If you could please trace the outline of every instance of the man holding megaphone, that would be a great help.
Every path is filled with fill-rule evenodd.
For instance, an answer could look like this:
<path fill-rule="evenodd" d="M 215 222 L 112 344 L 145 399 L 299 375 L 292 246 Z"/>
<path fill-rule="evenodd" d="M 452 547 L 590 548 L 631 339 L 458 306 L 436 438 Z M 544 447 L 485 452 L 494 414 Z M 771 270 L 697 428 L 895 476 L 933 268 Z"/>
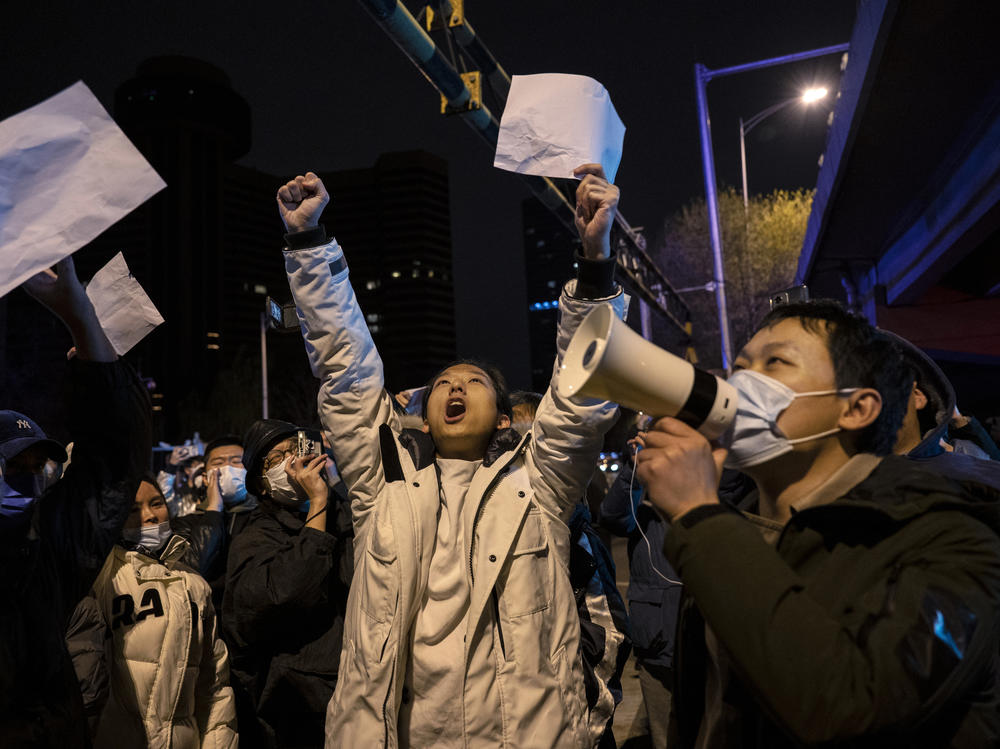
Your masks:
<path fill-rule="evenodd" d="M 982 747 L 1000 742 L 1000 683 L 997 679 L 1000 572 L 998 493 L 981 485 L 955 484 L 890 453 L 913 378 L 895 345 L 885 335 L 833 302 L 804 302 L 775 307 L 737 358 L 728 383 L 739 399 L 732 424 L 717 442 L 709 442 L 704 422 L 673 409 L 682 418 L 662 418 L 644 435 L 644 448 L 636 455 L 637 475 L 647 489 L 647 499 L 672 523 L 663 550 L 685 586 L 675 652 L 675 687 L 670 747 L 781 747 L 819 744 L 925 747 Z M 756 514 L 741 514 L 718 501 L 718 478 L 724 465 L 742 470 L 754 479 L 758 490 Z"/>

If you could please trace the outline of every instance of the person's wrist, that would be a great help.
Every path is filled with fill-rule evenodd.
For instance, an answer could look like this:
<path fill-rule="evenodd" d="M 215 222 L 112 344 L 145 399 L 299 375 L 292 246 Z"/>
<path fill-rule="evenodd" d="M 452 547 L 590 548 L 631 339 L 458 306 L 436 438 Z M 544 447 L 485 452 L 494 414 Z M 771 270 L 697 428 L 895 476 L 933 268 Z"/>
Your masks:
<path fill-rule="evenodd" d="M 325 488 L 321 491 L 309 492 L 310 511 L 318 510 L 326 506 L 328 499 L 328 493 Z"/>
<path fill-rule="evenodd" d="M 315 229 L 319 226 L 319 220 L 317 219 L 309 220 L 302 222 L 297 222 L 290 224 L 286 224 L 287 233 L 298 233 Z"/>
<path fill-rule="evenodd" d="M 717 496 L 707 496 L 696 499 L 687 501 L 677 506 L 673 511 L 668 513 L 672 523 L 675 523 L 690 512 L 700 507 L 720 504 Z"/>
<path fill-rule="evenodd" d="M 609 258 L 611 253 L 610 240 L 610 236 L 601 236 L 603 237 L 584 239 L 582 242 L 582 250 L 585 258 L 593 260 L 599 260 Z"/>

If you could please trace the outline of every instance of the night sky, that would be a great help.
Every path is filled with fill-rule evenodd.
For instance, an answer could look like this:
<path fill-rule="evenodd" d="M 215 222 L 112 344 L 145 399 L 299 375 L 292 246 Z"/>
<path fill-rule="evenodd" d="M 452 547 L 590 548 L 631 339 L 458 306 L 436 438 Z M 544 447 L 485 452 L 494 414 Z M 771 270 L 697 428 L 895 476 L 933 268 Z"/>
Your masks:
<path fill-rule="evenodd" d="M 354 0 L 261 2 L 105 1 L 98 3 L 49 2 L 6 11 L 0 58 L 5 73 L 0 88 L 0 118 L 19 112 L 82 78 L 110 111 L 115 88 L 147 57 L 177 53 L 204 59 L 223 69 L 253 112 L 253 147 L 240 163 L 279 175 L 370 166 L 381 152 L 423 149 L 449 159 L 457 329 L 460 354 L 489 357 L 501 365 L 514 383 L 527 381 L 527 302 L 524 289 L 520 205 L 529 192 L 517 176 L 492 168 L 493 155 L 465 123 L 439 115 L 439 96 Z M 849 41 L 855 10 L 855 0 L 736 2 L 732 0 L 466 0 L 467 18 L 509 74 L 563 72 L 590 75 L 605 85 L 628 130 L 617 181 L 622 190 L 621 210 L 633 226 L 645 226 L 652 240 L 665 217 L 702 192 L 693 74 L 694 62 L 717 68 Z M 713 81 L 708 88 L 720 184 L 739 185 L 738 116 L 748 117 L 812 84 L 836 86 L 840 59 L 834 56 Z M 825 135 L 829 103 L 811 111 L 790 107 L 753 132 L 749 146 L 751 191 L 814 186 Z M 276 218 L 275 246 L 281 242 Z"/>

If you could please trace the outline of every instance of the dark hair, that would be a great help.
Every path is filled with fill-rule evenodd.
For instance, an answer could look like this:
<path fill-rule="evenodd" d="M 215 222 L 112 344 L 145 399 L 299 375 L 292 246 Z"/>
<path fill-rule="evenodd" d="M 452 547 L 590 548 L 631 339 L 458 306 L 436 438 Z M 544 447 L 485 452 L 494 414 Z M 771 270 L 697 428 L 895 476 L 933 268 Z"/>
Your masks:
<path fill-rule="evenodd" d="M 824 339 L 833 366 L 837 388 L 865 387 L 877 390 L 882 397 L 882 409 L 877 419 L 857 436 L 857 450 L 883 456 L 891 453 L 906 410 L 914 376 L 898 345 L 862 317 L 851 313 L 835 300 L 819 299 L 806 302 L 796 302 L 777 306 L 764 317 L 758 329 L 768 328 L 785 319 L 797 319 L 805 330 Z"/>
<path fill-rule="evenodd" d="M 215 438 L 208 443 L 205 447 L 203 456 L 206 463 L 209 461 L 209 457 L 212 451 L 221 447 L 234 445 L 243 448 L 244 444 L 240 436 L 232 434 L 226 434 Z"/>
<path fill-rule="evenodd" d="M 448 369 L 455 366 L 464 365 L 473 366 L 482 370 L 490 379 L 496 393 L 496 405 L 498 412 L 512 418 L 512 408 L 506 380 L 498 368 L 492 365 L 476 359 L 461 359 L 452 362 L 443 367 L 428 380 L 422 396 L 421 411 L 421 416 L 426 419 L 429 396 L 437 379 Z"/>
<path fill-rule="evenodd" d="M 136 493 L 138 493 L 138 488 L 143 483 L 147 483 L 155 487 L 160 497 L 166 502 L 166 498 L 163 493 L 156 476 L 150 471 L 145 471 L 140 476 L 139 486 L 137 486 Z"/>
<path fill-rule="evenodd" d="M 541 394 L 530 391 L 521 391 L 516 391 L 510 394 L 510 401 L 513 409 L 519 406 L 524 406 L 529 410 L 532 421 L 543 398 Z"/>

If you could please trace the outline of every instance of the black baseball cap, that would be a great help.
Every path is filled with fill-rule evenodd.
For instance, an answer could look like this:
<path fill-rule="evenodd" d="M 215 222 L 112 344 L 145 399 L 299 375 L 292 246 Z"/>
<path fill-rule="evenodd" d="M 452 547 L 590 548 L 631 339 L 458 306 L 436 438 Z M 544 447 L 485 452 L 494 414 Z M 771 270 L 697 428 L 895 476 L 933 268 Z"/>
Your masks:
<path fill-rule="evenodd" d="M 63 464 L 67 459 L 67 453 L 61 444 L 48 438 L 44 432 L 32 419 L 21 413 L 10 410 L 0 410 L 0 457 L 5 463 L 30 447 L 37 445 L 44 447 L 49 458 Z"/>

